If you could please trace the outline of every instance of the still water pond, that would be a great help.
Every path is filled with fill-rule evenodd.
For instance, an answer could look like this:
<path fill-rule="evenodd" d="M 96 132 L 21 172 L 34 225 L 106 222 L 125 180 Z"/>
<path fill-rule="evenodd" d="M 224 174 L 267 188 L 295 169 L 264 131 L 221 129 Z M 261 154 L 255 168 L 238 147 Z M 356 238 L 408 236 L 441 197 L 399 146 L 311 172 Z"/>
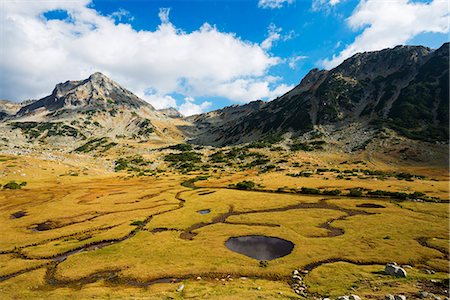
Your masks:
<path fill-rule="evenodd" d="M 290 241 L 275 237 L 271 237 L 258 235 L 250 235 L 248 236 L 231 237 L 225 242 L 225 246 L 232 251 L 239 253 L 258 260 L 271 260 L 285 256 L 291 253 L 295 245 Z"/>

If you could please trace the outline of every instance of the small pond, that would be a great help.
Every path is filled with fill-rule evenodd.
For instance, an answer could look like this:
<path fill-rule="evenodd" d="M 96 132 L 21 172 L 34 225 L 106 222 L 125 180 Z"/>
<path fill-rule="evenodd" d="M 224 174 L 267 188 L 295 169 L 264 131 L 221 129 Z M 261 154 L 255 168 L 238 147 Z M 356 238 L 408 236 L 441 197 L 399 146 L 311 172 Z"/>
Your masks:
<path fill-rule="evenodd" d="M 197 213 L 202 214 L 200 215 L 208 214 L 212 211 L 209 209 L 205 209 L 197 211 Z"/>
<path fill-rule="evenodd" d="M 377 204 L 371 203 L 362 203 L 364 204 L 360 204 L 356 205 L 357 207 L 366 208 L 385 208 L 385 206 Z"/>
<path fill-rule="evenodd" d="M 19 211 L 17 212 L 16 212 L 12 214 L 11 214 L 10 218 L 12 219 L 16 219 L 21 218 L 27 215 L 28 214 L 24 211 Z"/>
<path fill-rule="evenodd" d="M 258 260 L 271 260 L 285 256 L 291 253 L 295 245 L 290 241 L 275 237 L 271 237 L 258 235 L 250 235 L 248 236 L 231 237 L 225 242 L 225 246 L 232 251 L 239 253 Z"/>

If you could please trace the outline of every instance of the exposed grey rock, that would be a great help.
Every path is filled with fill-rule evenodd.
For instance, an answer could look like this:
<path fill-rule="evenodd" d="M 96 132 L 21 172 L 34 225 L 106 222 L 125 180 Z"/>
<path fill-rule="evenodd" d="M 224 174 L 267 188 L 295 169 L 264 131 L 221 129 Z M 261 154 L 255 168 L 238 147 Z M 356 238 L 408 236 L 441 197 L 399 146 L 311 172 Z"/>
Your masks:
<path fill-rule="evenodd" d="M 405 269 L 412 269 L 414 268 L 410 265 L 402 265 L 401 267 Z"/>
<path fill-rule="evenodd" d="M 385 300 L 395 300 L 395 299 L 394 295 L 388 294 L 385 295 Z"/>
<path fill-rule="evenodd" d="M 394 298 L 394 300 L 406 300 L 407 299 L 405 295 L 395 295 Z"/>
<path fill-rule="evenodd" d="M 183 291 L 184 287 L 185 287 L 184 284 L 180 284 L 182 285 L 179 285 L 176 291 L 179 292 Z"/>
<path fill-rule="evenodd" d="M 350 300 L 349 296 L 345 296 L 347 295 L 343 296 L 340 296 L 335 299 L 339 300 Z"/>
<path fill-rule="evenodd" d="M 429 293 L 425 291 L 421 291 L 420 293 L 419 291 L 419 297 L 422 298 L 427 298 L 429 295 Z"/>
<path fill-rule="evenodd" d="M 388 275 L 390 275 L 400 277 L 407 277 L 407 274 L 405 270 L 397 265 L 392 263 L 388 263 L 385 267 L 385 268 L 384 272 Z"/>
<path fill-rule="evenodd" d="M 357 295 L 353 294 L 349 296 L 349 300 L 361 300 L 361 298 Z"/>

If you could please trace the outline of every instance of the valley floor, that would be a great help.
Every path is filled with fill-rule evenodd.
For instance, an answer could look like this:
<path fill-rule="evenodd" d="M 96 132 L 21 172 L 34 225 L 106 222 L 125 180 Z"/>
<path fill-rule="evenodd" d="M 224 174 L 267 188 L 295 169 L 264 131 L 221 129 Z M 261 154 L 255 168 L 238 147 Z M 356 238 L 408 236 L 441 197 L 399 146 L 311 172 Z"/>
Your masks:
<path fill-rule="evenodd" d="M 13 180 L 27 183 L 20 189 L 0 189 L 0 223 L 3 230 L 0 241 L 0 293 L 3 299 L 127 298 L 160 299 L 310 299 L 355 294 L 364 299 L 383 299 L 386 294 L 402 294 L 415 299 L 420 291 L 443 297 L 448 296 L 449 260 L 449 234 L 448 171 L 440 168 L 404 167 L 412 174 L 424 174 L 426 178 L 405 180 L 356 175 L 349 180 L 336 177 L 334 172 L 324 168 L 309 176 L 287 176 L 288 171 L 268 172 L 225 170 L 216 173 L 192 172 L 184 175 L 170 170 L 148 176 L 134 176 L 124 172 L 113 172 L 103 160 L 42 159 L 38 156 L 24 156 L 2 155 L 0 159 L 1 185 Z M 262 235 L 282 238 L 294 243 L 295 247 L 289 255 L 264 263 L 228 249 L 223 245 L 231 236 Z M 416 192 L 427 195 L 430 201 L 350 194 L 356 190 L 367 192 L 377 190 L 412 194 Z M 398 278 L 384 274 L 384 265 L 393 261 L 405 267 L 408 277 Z M 293 270 L 299 271 L 306 294 L 294 292 Z M 247 190 L 235 189 L 236 184 L 245 181 L 255 183 Z M 354 169 L 360 162 L 350 162 L 345 165 L 335 163 L 339 169 Z M 377 162 L 363 168 L 389 169 L 388 165 Z M 298 193 L 302 186 L 319 192 L 307 193 Z M 308 157 L 321 164 L 325 157 Z M 323 193 L 332 190 L 343 191 L 336 195 Z M 211 210 L 206 214 L 199 214 L 200 210 Z"/>

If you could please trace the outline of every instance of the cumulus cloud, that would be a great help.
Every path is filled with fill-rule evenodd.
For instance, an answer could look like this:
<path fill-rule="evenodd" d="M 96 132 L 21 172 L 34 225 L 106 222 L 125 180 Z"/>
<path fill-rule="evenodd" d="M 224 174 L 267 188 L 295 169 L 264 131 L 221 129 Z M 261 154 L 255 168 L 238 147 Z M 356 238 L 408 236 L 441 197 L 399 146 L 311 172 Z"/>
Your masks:
<path fill-rule="evenodd" d="M 45 96 L 51 91 L 56 83 L 72 79 L 86 78 L 95 71 L 102 72 L 148 101 L 158 108 L 173 106 L 176 101 L 168 94 L 175 93 L 195 97 L 210 97 L 219 96 L 240 102 L 250 101 L 259 98 L 270 99 L 285 90 L 287 86 L 268 81 L 270 68 L 282 62 L 280 58 L 273 56 L 256 43 L 242 40 L 233 33 L 221 32 L 215 27 L 206 23 L 193 32 L 185 32 L 177 28 L 169 20 L 169 9 L 161 9 L 159 15 L 162 23 L 153 31 L 133 29 L 130 24 L 120 22 L 116 24 L 118 16 L 126 17 L 126 12 L 104 17 L 93 8 L 89 7 L 90 1 L 29 1 L 25 2 L 12 0 L 3 2 L 0 17 L 0 33 L 2 37 L 0 67 L 0 98 L 20 100 Z M 46 19 L 42 14 L 53 10 L 67 11 L 68 20 Z M 226 88 L 239 87 L 238 91 Z M 201 108 L 205 108 L 207 104 L 200 104 Z"/>
<path fill-rule="evenodd" d="M 236 102 L 241 103 L 248 102 L 248 99 L 257 100 L 257 99 L 270 100 L 285 93 L 294 87 L 293 85 L 279 84 L 275 84 L 278 78 L 274 79 L 271 75 L 261 79 L 243 78 L 221 83 L 210 84 L 207 82 L 197 85 L 201 88 L 220 97 L 226 97 Z"/>
<path fill-rule="evenodd" d="M 265 9 L 277 9 L 281 8 L 286 4 L 288 5 L 293 3 L 296 0 L 259 0 L 258 5 L 258 7 Z"/>
<path fill-rule="evenodd" d="M 211 102 L 205 101 L 198 105 L 194 103 L 194 98 L 190 97 L 186 97 L 184 100 L 184 103 L 179 106 L 179 111 L 182 115 L 187 116 L 195 115 L 196 114 L 200 114 L 206 111 L 212 104 Z"/>
<path fill-rule="evenodd" d="M 171 107 L 176 108 L 177 106 L 176 100 L 171 96 L 169 95 L 163 95 L 155 93 L 156 94 L 146 94 L 140 98 L 142 98 L 151 104 L 154 108 L 158 109 L 171 108 Z"/>
<path fill-rule="evenodd" d="M 338 65 L 345 59 L 358 52 L 378 50 L 395 46 L 400 44 L 404 44 L 419 34 L 427 32 L 442 33 L 449 33 L 448 17 L 449 18 L 448 4 L 447 0 L 434 0 L 430 3 L 414 2 L 407 0 L 377 1 L 379 0 L 361 0 L 352 15 L 346 20 L 351 29 L 355 31 L 363 29 L 362 33 L 357 36 L 352 44 L 346 46 L 338 55 L 334 55 L 331 59 L 326 59 L 320 63 L 326 68 L 332 68 Z"/>

